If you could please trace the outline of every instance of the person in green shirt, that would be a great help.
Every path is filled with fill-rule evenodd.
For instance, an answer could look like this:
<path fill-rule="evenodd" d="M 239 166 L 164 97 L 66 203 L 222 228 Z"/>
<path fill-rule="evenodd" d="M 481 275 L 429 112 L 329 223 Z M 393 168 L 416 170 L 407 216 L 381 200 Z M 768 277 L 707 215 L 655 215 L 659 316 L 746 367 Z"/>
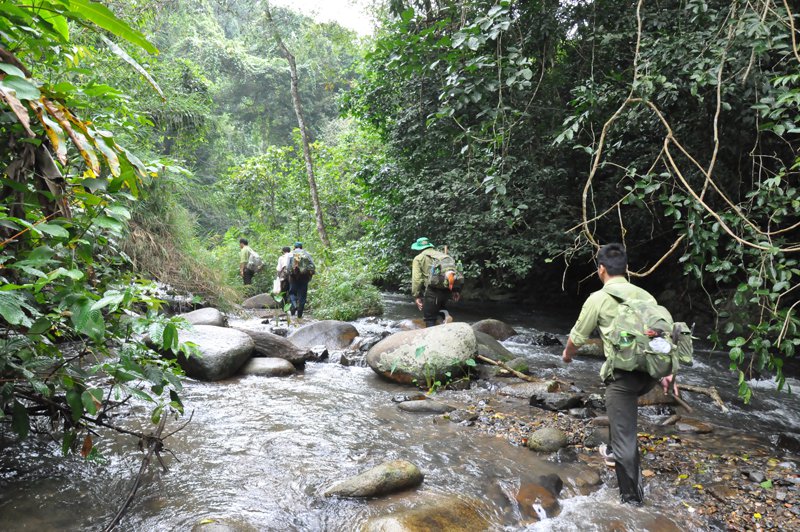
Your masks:
<path fill-rule="evenodd" d="M 252 280 L 254 275 L 253 271 L 247 268 L 248 261 L 253 250 L 248 246 L 248 240 L 244 238 L 240 238 L 239 242 L 240 248 L 239 258 L 240 274 L 243 280 L 243 285 L 248 285 L 252 284 Z"/>
<path fill-rule="evenodd" d="M 569 364 L 580 346 L 585 344 L 593 331 L 598 328 L 604 347 L 605 361 L 599 374 L 606 385 L 606 406 L 610 428 L 610 453 L 604 453 L 606 458 L 613 459 L 619 486 L 622 503 L 642 504 L 643 490 L 640 470 L 637 434 L 638 408 L 638 397 L 650 391 L 658 382 L 647 373 L 640 371 L 625 371 L 614 368 L 615 350 L 608 337 L 619 306 L 618 300 L 611 293 L 624 300 L 656 300 L 648 292 L 630 283 L 627 279 L 627 256 L 624 246 L 620 244 L 608 244 L 599 249 L 596 260 L 598 276 L 605 286 L 590 295 L 582 307 L 579 317 L 572 329 L 562 356 L 562 361 Z M 665 394 L 672 383 L 675 396 L 679 393 L 673 374 L 660 380 Z"/>
<path fill-rule="evenodd" d="M 428 287 L 428 278 L 430 274 L 431 268 L 436 260 L 434 256 L 437 253 L 434 246 L 427 237 L 420 237 L 410 248 L 416 251 L 422 251 L 412 260 L 412 273 L 411 292 L 417 306 L 422 312 L 426 327 L 430 327 L 435 325 L 451 295 L 454 301 L 460 301 L 460 292 Z"/>

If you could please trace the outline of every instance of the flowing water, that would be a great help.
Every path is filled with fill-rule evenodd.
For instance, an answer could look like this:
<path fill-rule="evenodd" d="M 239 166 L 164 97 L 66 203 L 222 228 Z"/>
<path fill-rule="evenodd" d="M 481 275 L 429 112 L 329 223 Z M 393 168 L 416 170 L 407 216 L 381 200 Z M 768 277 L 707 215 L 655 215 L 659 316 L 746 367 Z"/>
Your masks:
<path fill-rule="evenodd" d="M 333 363 L 309 363 L 303 373 L 287 378 L 244 377 L 217 383 L 186 382 L 183 398 L 192 422 L 166 442 L 172 453 L 163 455 L 169 472 L 151 466 L 137 496 L 120 525 L 119 530 L 189 530 L 204 519 L 221 519 L 244 530 L 306 531 L 358 530 L 368 518 L 413 506 L 438 495 L 449 495 L 480 502 L 480 511 L 496 530 L 609 530 L 609 523 L 620 521 L 635 529 L 648 529 L 655 515 L 670 519 L 682 503 L 671 499 L 657 482 L 648 482 L 646 508 L 621 507 L 615 489 L 606 485 L 593 494 L 583 496 L 572 481 L 580 466 L 553 462 L 473 428 L 460 426 L 431 416 L 401 412 L 390 398 L 411 389 L 382 381 L 368 368 L 343 366 Z M 0 434 L 0 530 L 101 530 L 114 516 L 138 471 L 141 457 L 132 440 L 105 433 L 99 444 L 107 460 L 103 465 L 62 457 L 58 443 L 34 437 L 17 444 L 9 433 Z M 732 411 L 724 415 L 710 402 L 697 400 L 697 416 L 720 427 L 708 445 L 725 445 L 733 428 L 747 426 L 755 441 L 781 430 L 800 431 L 800 402 L 796 395 L 776 394 L 774 382 L 752 382 L 757 389 L 751 407 L 735 402 L 735 382 L 722 363 L 700 355 L 700 362 L 684 377 L 686 382 L 717 385 Z M 375 500 L 347 500 L 324 498 L 321 493 L 333 484 L 390 459 L 406 459 L 416 464 L 425 474 L 424 484 L 418 489 Z M 565 481 L 560 516 L 524 526 L 517 506 L 509 501 L 519 484 L 533 476 L 557 472 Z M 566 334 L 570 316 L 488 304 L 474 310 L 464 304 L 453 311 L 460 321 L 472 321 L 489 316 L 503 319 L 523 333 L 541 331 Z M 561 365 L 557 349 L 507 343 L 508 348 L 528 358 L 536 368 L 589 387 L 596 385 L 599 360 L 578 360 L 569 367 Z M 407 298 L 386 295 L 387 318 L 419 317 Z M 363 320 L 355 323 L 362 335 L 379 332 L 381 325 Z M 675 529 L 700 529 L 700 525 L 682 517 Z M 456 401 L 466 392 L 444 392 L 441 397 Z"/>

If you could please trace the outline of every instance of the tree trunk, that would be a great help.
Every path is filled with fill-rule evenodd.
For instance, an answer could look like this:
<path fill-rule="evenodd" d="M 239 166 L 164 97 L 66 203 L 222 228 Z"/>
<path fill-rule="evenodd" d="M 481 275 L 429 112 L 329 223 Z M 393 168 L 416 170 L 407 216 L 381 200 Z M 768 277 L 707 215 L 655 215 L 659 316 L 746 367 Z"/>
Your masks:
<path fill-rule="evenodd" d="M 265 2 L 265 13 L 271 32 L 280 51 L 289 64 L 291 94 L 301 136 L 303 152 L 311 197 L 316 219 L 317 232 L 324 247 L 330 248 L 330 245 L 323 220 L 323 216 L 318 194 L 309 142 L 308 133 L 305 122 L 302 104 L 299 93 L 297 71 L 295 58 L 285 45 L 274 23 L 268 2 Z"/>

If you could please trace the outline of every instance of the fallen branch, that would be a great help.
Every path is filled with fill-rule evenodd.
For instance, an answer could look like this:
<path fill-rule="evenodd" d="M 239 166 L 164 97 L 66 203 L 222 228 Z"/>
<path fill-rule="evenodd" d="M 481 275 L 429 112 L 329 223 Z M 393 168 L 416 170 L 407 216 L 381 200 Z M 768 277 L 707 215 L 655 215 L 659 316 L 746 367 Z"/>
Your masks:
<path fill-rule="evenodd" d="M 493 360 L 487 357 L 480 355 L 476 355 L 477 359 L 483 362 L 500 367 L 508 371 L 517 377 L 523 380 L 534 383 L 549 382 L 554 382 L 561 386 L 561 385 L 569 387 L 572 384 L 556 379 L 550 379 L 544 380 L 539 378 L 535 378 L 515 370 L 503 362 Z"/>
<path fill-rule="evenodd" d="M 142 448 L 147 450 L 141 464 L 140 468 L 133 485 L 124 503 L 117 513 L 112 521 L 104 530 L 104 532 L 110 532 L 118 523 L 133 500 L 137 491 L 140 486 L 142 478 L 148 467 L 153 454 L 156 454 L 163 468 L 164 465 L 158 454 L 163 449 L 163 439 L 160 437 L 166 425 L 167 415 L 162 415 L 156 431 L 150 435 L 144 437 L 141 441 Z"/>
<path fill-rule="evenodd" d="M 730 411 L 725 405 L 720 396 L 716 388 L 712 386 L 710 387 L 704 387 L 678 383 L 680 384 L 678 386 L 680 390 L 682 390 L 694 393 L 698 393 L 706 395 L 712 398 L 717 405 L 721 408 L 722 412 L 726 413 Z"/>

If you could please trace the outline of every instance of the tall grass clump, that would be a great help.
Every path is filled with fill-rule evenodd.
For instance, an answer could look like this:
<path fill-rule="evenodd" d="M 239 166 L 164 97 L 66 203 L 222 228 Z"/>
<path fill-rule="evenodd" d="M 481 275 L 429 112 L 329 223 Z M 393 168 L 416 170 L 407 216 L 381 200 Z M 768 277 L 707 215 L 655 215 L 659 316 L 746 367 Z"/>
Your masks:
<path fill-rule="evenodd" d="M 380 292 L 372 282 L 377 274 L 375 261 L 371 260 L 362 249 L 340 248 L 331 253 L 317 268 L 317 274 L 310 285 L 309 305 L 315 318 L 348 321 L 364 316 L 383 314 L 383 306 Z"/>

